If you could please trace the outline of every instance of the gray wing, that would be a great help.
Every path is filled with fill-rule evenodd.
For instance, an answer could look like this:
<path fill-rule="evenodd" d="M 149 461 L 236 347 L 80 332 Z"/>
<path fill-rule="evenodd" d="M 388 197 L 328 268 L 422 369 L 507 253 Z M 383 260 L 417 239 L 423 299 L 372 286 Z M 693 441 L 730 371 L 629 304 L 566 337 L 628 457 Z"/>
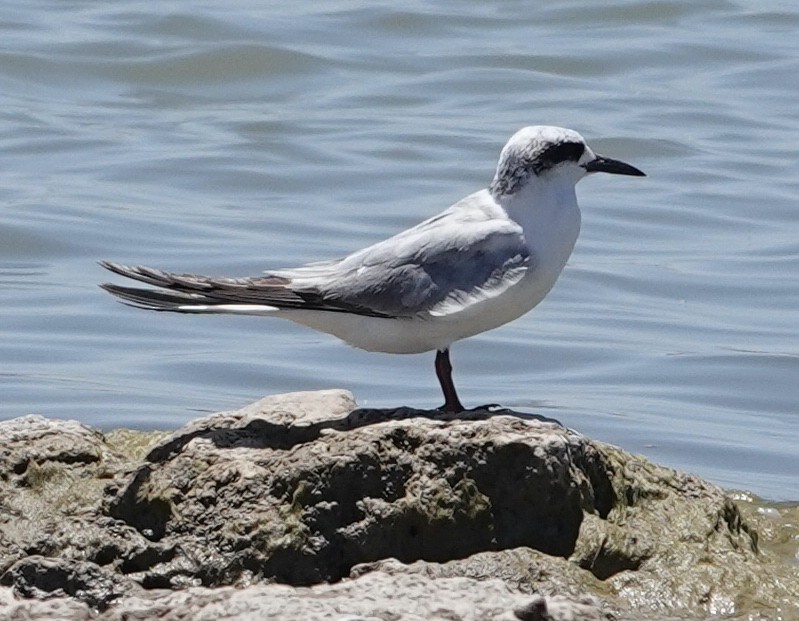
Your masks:
<path fill-rule="evenodd" d="M 464 199 L 443 213 L 393 237 L 340 260 L 311 264 L 297 269 L 278 271 L 256 278 L 230 278 L 171 273 L 142 266 L 128 266 L 102 261 L 102 266 L 122 276 L 157 287 L 153 290 L 105 283 L 101 286 L 128 304 L 148 309 L 178 312 L 221 312 L 259 314 L 285 309 L 344 312 L 377 317 L 408 317 L 428 314 L 438 316 L 456 313 L 477 302 L 497 296 L 519 281 L 532 265 L 532 258 L 526 246 L 521 227 L 497 207 L 485 190 Z"/>
<path fill-rule="evenodd" d="M 500 217 L 494 210 L 480 209 L 481 205 L 457 204 L 442 214 L 400 234 L 336 262 L 311 265 L 302 268 L 272 273 L 290 279 L 292 290 L 301 293 L 315 293 L 328 302 L 342 306 L 365 309 L 382 316 L 407 317 L 421 314 L 446 315 L 458 312 L 472 304 L 498 295 L 519 281 L 532 265 L 532 257 L 526 246 L 521 227 L 505 216 Z"/>

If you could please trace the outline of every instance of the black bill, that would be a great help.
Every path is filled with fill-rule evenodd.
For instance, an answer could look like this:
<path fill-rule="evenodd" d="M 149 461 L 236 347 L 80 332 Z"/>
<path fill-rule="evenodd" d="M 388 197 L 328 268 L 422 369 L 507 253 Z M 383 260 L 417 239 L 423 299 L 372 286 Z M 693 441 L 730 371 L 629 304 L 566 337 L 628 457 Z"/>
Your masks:
<path fill-rule="evenodd" d="M 597 155 L 595 159 L 583 165 L 587 172 L 601 172 L 624 175 L 637 176 L 646 176 L 645 173 L 634 167 L 621 161 Z"/>

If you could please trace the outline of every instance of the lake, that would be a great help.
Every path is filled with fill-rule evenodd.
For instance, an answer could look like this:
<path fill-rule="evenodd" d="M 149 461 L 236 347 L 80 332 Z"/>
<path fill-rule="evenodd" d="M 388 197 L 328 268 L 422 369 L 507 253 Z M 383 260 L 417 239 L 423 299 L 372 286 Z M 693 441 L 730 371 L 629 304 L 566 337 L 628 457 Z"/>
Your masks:
<path fill-rule="evenodd" d="M 151 314 L 121 306 L 96 286 L 112 277 L 95 263 L 101 258 L 186 272 L 241 276 L 343 255 L 428 218 L 491 181 L 500 147 L 522 125 L 549 124 L 575 128 L 598 151 L 644 169 L 648 177 L 593 176 L 577 186 L 584 222 L 574 254 L 550 296 L 530 314 L 498 330 L 455 344 L 451 353 L 460 395 L 467 407 L 489 402 L 552 417 L 583 433 L 730 487 L 747 489 L 773 500 L 799 500 L 799 234 L 799 114 L 799 5 L 786 1 L 627 1 L 375 3 L 340 1 L 321 3 L 87 2 L 34 0 L 0 9 L 0 419 L 31 413 L 75 419 L 102 428 L 174 428 L 206 412 L 236 408 L 271 393 L 339 387 L 351 390 L 365 407 L 436 407 L 442 398 L 433 371 L 433 355 L 393 356 L 356 351 L 330 337 L 274 319 Z"/>

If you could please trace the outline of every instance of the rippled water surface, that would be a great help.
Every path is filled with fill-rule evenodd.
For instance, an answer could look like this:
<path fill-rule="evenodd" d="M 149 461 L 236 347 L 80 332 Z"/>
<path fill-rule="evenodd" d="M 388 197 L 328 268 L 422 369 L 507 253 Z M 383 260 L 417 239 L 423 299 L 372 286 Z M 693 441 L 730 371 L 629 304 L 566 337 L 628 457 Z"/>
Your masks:
<path fill-rule="evenodd" d="M 797 341 L 799 302 L 799 114 L 799 8 L 793 1 L 628 1 L 375 3 L 336 1 L 321 3 L 89 2 L 33 0 L 0 8 L 0 418 L 32 413 L 74 418 L 101 427 L 171 428 L 205 411 L 236 408 L 268 393 L 344 386 L 366 406 L 435 406 L 441 401 L 430 354 L 404 357 L 358 352 L 328 337 L 276 320 L 146 313 L 121 306 L 95 286 L 108 277 L 94 261 L 105 258 L 184 271 L 242 275 L 341 255 L 415 224 L 490 181 L 500 147 L 515 130 L 526 124 L 557 124 L 580 130 L 598 151 L 629 161 L 650 174 L 644 179 L 597 175 L 579 184 L 584 228 L 570 264 L 546 302 L 521 320 L 453 347 L 456 381 L 467 404 L 494 402 L 552 416 L 571 427 L 665 463 L 776 499 L 799 500 L 799 348 Z"/>

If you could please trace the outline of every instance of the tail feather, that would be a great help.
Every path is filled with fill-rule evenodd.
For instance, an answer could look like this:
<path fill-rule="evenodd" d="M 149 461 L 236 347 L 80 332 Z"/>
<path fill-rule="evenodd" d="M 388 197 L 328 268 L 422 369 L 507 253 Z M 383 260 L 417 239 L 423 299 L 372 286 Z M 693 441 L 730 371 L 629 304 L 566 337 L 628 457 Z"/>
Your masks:
<path fill-rule="evenodd" d="M 131 306 L 148 310 L 182 312 L 202 312 L 197 310 L 193 311 L 187 309 L 187 307 L 203 305 L 208 301 L 204 301 L 203 296 L 196 294 L 190 294 L 153 289 L 126 287 L 104 282 L 100 287 L 118 298 L 124 303 Z"/>
<path fill-rule="evenodd" d="M 244 292 L 255 289 L 261 291 L 265 289 L 273 289 L 277 291 L 285 290 L 291 281 L 285 278 L 274 276 L 268 276 L 253 278 L 239 278 L 213 277 L 191 274 L 178 274 L 144 266 L 130 266 L 108 261 L 100 261 L 99 264 L 106 269 L 121 276 L 158 287 L 185 292 L 211 293 L 215 291 L 236 292 Z"/>
<path fill-rule="evenodd" d="M 99 285 L 128 305 L 151 310 L 190 313 L 214 313 L 269 314 L 279 310 L 297 309 L 352 313 L 378 317 L 387 316 L 371 309 L 336 299 L 315 288 L 308 287 L 294 288 L 291 279 L 275 275 L 247 278 L 212 277 L 192 274 L 177 274 L 142 266 L 129 266 L 108 261 L 100 261 L 101 266 L 118 275 L 156 287 L 152 289 L 128 287 L 107 283 Z"/>
<path fill-rule="evenodd" d="M 125 287 L 107 283 L 99 286 L 129 304 L 147 309 L 180 312 L 241 312 L 235 306 L 262 306 L 266 310 L 274 311 L 278 308 L 299 308 L 306 304 L 309 296 L 294 292 L 289 286 L 290 280 L 274 276 L 247 278 L 212 277 L 192 274 L 178 274 L 143 266 L 130 266 L 102 260 L 99 265 L 114 273 L 159 288 L 152 289 Z"/>

